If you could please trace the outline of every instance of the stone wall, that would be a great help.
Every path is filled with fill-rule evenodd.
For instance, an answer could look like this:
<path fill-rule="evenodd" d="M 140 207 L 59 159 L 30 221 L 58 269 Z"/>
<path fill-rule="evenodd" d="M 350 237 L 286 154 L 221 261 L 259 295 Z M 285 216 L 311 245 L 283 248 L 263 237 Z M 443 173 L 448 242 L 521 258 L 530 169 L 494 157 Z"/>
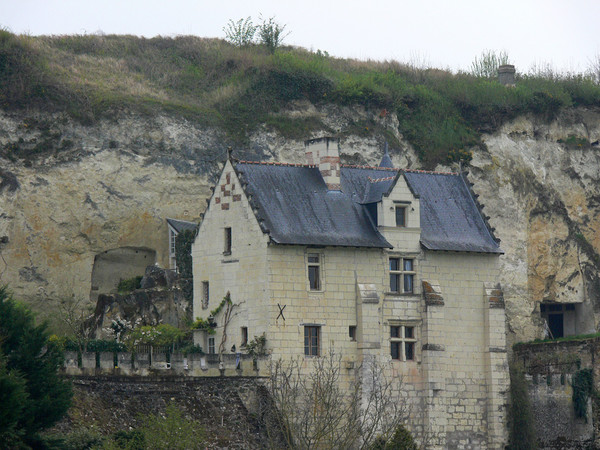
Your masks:
<path fill-rule="evenodd" d="M 208 377 L 196 378 L 158 375 L 146 377 L 95 376 L 72 377 L 74 398 L 66 418 L 53 427 L 53 431 L 64 433 L 86 429 L 104 434 L 110 434 L 120 431 L 130 431 L 140 426 L 145 415 L 164 414 L 167 406 L 173 404 L 182 411 L 185 417 L 199 422 L 203 427 L 206 438 L 206 448 L 240 448 L 259 449 L 273 447 L 272 436 L 268 435 L 263 417 L 265 410 L 265 397 L 259 382 L 255 378 L 239 377 Z"/>
<path fill-rule="evenodd" d="M 573 449 L 598 448 L 600 441 L 598 437 L 599 425 L 598 420 L 600 411 L 597 402 L 593 401 L 593 396 L 588 400 L 587 418 L 577 417 L 574 410 L 572 381 L 574 376 L 580 369 L 592 369 L 594 377 L 594 388 L 596 392 L 600 386 L 600 366 L 597 361 L 600 356 L 600 338 L 575 341 L 519 344 L 514 351 L 514 362 L 524 368 L 528 385 L 529 396 L 532 408 L 538 440 L 542 449 Z"/>

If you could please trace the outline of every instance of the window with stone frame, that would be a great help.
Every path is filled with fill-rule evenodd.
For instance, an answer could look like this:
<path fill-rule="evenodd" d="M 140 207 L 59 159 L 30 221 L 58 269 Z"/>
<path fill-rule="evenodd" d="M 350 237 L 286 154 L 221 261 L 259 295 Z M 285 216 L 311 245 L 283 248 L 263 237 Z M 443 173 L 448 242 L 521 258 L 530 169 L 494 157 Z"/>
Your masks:
<path fill-rule="evenodd" d="M 176 269 L 176 238 L 178 234 L 176 231 L 174 231 L 170 226 L 168 227 L 169 231 L 169 252 L 171 267 L 171 269 Z"/>
<path fill-rule="evenodd" d="M 209 293 L 210 295 L 209 286 L 209 282 L 207 281 L 202 281 L 202 309 L 207 309 L 209 305 Z"/>
<path fill-rule="evenodd" d="M 395 219 L 396 227 L 406 227 L 407 211 L 407 207 L 405 206 L 395 206 Z"/>
<path fill-rule="evenodd" d="M 215 338 L 213 337 L 209 337 L 208 340 L 208 354 L 214 354 L 216 353 L 215 348 Z"/>
<path fill-rule="evenodd" d="M 390 292 L 397 293 L 414 293 L 414 281 L 415 275 L 414 258 L 393 257 L 389 257 Z"/>
<path fill-rule="evenodd" d="M 390 325 L 390 350 L 392 359 L 403 361 L 411 361 L 415 360 L 415 351 L 416 343 L 415 326 L 411 325 Z"/>
<path fill-rule="evenodd" d="M 312 291 L 322 291 L 322 255 L 318 253 L 307 253 L 307 269 L 308 273 L 309 289 Z"/>
<path fill-rule="evenodd" d="M 232 250 L 232 231 L 231 227 L 225 227 L 224 230 L 224 249 L 223 254 L 226 255 L 230 255 Z"/>
<path fill-rule="evenodd" d="M 357 327 L 355 326 L 349 326 L 349 337 L 351 341 L 356 341 L 356 333 Z"/>
<path fill-rule="evenodd" d="M 247 346 L 248 342 L 248 328 L 246 327 L 241 327 L 241 347 L 243 347 Z"/>
<path fill-rule="evenodd" d="M 304 352 L 305 356 L 320 356 L 320 326 L 304 326 Z"/>

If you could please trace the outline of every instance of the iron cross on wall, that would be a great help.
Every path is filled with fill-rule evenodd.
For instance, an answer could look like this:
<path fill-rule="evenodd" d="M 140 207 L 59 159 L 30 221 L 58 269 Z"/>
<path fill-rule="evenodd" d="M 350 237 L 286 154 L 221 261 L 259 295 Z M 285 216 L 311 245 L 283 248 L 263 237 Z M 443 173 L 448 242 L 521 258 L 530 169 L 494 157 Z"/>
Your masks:
<path fill-rule="evenodd" d="M 285 317 L 283 313 L 286 307 L 286 305 L 280 306 L 282 305 L 278 304 L 277 305 L 279 309 L 279 313 L 276 319 L 277 320 L 278 320 L 280 316 L 285 322 Z"/>

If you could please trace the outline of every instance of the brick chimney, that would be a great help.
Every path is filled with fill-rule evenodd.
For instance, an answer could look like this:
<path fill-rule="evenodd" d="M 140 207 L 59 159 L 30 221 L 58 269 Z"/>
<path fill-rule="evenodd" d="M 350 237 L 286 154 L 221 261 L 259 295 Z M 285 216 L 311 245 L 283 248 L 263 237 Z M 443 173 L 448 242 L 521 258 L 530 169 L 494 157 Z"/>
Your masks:
<path fill-rule="evenodd" d="M 339 144 L 339 138 L 324 137 L 305 141 L 305 152 L 307 164 L 314 165 L 318 167 L 325 182 L 329 190 L 341 190 L 340 179 L 340 167 Z"/>

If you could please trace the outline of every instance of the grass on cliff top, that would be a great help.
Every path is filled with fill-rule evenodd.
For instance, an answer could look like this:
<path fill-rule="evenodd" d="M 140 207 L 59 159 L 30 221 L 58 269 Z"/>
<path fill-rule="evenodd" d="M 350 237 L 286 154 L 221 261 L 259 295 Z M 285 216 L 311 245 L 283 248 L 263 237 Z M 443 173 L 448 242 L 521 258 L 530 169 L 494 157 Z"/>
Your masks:
<path fill-rule="evenodd" d="M 0 108 L 23 109 L 35 107 L 51 111 L 64 111 L 87 125 L 122 112 L 149 114 L 174 114 L 202 124 L 221 128 L 231 143 L 244 144 L 250 133 L 263 125 L 289 138 L 308 137 L 311 131 L 324 129 L 318 116 L 293 118 L 279 114 L 291 101 L 304 100 L 315 104 L 360 105 L 383 117 L 391 113 L 398 114 L 400 131 L 413 146 L 426 166 L 458 159 L 468 159 L 467 148 L 480 144 L 480 132 L 494 130 L 506 120 L 528 112 L 550 119 L 564 106 L 600 106 L 600 86 L 585 76 L 521 76 L 515 88 L 507 88 L 493 80 L 433 69 L 422 70 L 396 62 L 380 62 L 333 58 L 319 51 L 313 52 L 298 48 L 281 48 L 273 55 L 259 45 L 239 49 L 219 39 L 208 39 L 189 36 L 145 38 L 131 36 L 89 35 L 29 37 L 0 31 Z M 368 135 L 385 131 L 371 123 L 350 124 L 341 134 L 361 132 Z"/>

